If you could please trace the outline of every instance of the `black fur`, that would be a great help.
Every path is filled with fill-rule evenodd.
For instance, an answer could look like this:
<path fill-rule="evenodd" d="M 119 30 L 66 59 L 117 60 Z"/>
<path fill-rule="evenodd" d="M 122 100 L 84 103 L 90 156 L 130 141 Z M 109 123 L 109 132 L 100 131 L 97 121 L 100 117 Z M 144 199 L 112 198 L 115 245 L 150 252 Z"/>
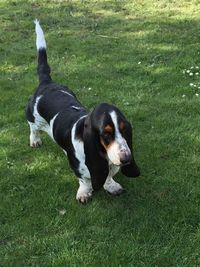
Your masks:
<path fill-rule="evenodd" d="M 45 48 L 41 48 L 40 50 L 39 48 L 38 55 L 38 65 L 37 69 L 39 80 L 40 83 L 44 82 L 48 82 L 51 81 L 50 70 L 51 72 L 49 65 L 47 63 L 47 57 L 46 50 Z"/>

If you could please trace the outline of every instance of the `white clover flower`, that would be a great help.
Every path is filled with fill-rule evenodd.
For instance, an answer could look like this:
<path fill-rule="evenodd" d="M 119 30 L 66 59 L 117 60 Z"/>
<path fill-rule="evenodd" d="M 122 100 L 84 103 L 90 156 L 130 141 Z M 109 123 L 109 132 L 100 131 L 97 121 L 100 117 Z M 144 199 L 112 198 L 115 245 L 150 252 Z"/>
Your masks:
<path fill-rule="evenodd" d="M 194 84 L 192 83 L 188 84 L 191 86 L 194 86 Z"/>
<path fill-rule="evenodd" d="M 195 94 L 198 98 L 199 94 L 198 93 Z"/>
<path fill-rule="evenodd" d="M 139 60 L 138 64 L 140 65 L 141 63 Z"/>
<path fill-rule="evenodd" d="M 194 84 L 194 87 L 196 87 L 198 86 Z"/>
<path fill-rule="evenodd" d="M 186 95 L 184 94 L 182 95 L 183 99 Z"/>
<path fill-rule="evenodd" d="M 199 72 L 194 73 L 197 75 L 199 75 Z"/>
<path fill-rule="evenodd" d="M 88 90 L 89 91 L 93 88 L 89 87 Z"/>
<path fill-rule="evenodd" d="M 199 69 L 198 65 L 197 67 L 196 65 L 196 69 Z"/>
<path fill-rule="evenodd" d="M 186 70 L 187 73 L 190 73 L 190 70 Z"/>
<path fill-rule="evenodd" d="M 193 66 L 189 69 L 193 69 L 195 67 Z"/>
<path fill-rule="evenodd" d="M 189 76 L 193 76 L 193 73 L 189 73 Z"/>

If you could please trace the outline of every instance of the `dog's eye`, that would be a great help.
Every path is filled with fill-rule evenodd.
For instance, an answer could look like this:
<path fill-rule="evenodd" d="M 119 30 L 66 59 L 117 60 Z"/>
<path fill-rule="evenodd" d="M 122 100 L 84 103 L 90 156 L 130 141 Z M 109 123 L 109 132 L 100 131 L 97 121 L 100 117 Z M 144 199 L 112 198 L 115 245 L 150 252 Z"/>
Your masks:
<path fill-rule="evenodd" d="M 126 131 L 126 125 L 124 121 L 121 121 L 119 124 L 119 128 L 122 135 L 124 135 Z"/>
<path fill-rule="evenodd" d="M 122 129 L 121 132 L 122 135 L 123 137 L 126 133 L 126 128 Z"/>
<path fill-rule="evenodd" d="M 109 143 L 112 139 L 112 134 L 108 132 L 104 132 L 102 136 L 102 137 L 106 143 Z"/>
<path fill-rule="evenodd" d="M 103 135 L 104 138 L 108 138 L 111 137 L 111 133 L 107 132 L 104 132 Z"/>

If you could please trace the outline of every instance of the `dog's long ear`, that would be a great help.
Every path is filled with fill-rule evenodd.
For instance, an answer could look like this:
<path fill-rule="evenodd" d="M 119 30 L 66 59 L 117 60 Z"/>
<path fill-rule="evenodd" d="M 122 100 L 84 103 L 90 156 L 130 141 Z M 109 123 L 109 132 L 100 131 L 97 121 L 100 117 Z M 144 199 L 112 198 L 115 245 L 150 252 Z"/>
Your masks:
<path fill-rule="evenodd" d="M 140 175 L 140 171 L 139 168 L 136 163 L 133 155 L 132 142 L 132 129 L 130 124 L 128 122 L 128 125 L 125 133 L 124 136 L 131 151 L 131 155 L 132 155 L 130 164 L 124 165 L 126 166 L 122 166 L 121 170 L 124 175 L 128 177 L 136 177 Z"/>
<path fill-rule="evenodd" d="M 89 114 L 85 121 L 83 137 L 84 143 L 84 149 L 86 157 L 86 158 L 85 162 L 89 170 L 91 177 L 92 186 L 94 190 L 97 190 L 101 188 L 104 184 L 109 172 L 108 162 L 104 156 L 104 150 L 103 152 L 102 147 L 100 144 L 100 138 L 96 128 L 95 130 L 92 120 L 93 120 L 91 114 Z"/>

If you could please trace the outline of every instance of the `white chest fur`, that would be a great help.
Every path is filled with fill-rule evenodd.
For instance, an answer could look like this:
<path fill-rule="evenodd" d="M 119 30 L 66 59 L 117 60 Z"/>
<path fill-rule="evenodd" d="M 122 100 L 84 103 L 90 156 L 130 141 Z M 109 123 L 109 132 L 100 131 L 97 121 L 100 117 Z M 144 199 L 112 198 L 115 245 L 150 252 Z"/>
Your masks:
<path fill-rule="evenodd" d="M 108 177 L 114 177 L 115 175 L 116 173 L 117 175 L 118 170 L 119 172 L 120 167 L 111 163 L 109 165 L 109 172 Z"/>
<path fill-rule="evenodd" d="M 71 138 L 75 153 L 75 157 L 78 159 L 79 163 L 79 172 L 81 175 L 80 179 L 81 178 L 90 178 L 90 174 L 88 169 L 85 163 L 85 158 L 84 145 L 82 140 L 76 138 L 75 134 L 76 128 L 76 126 L 79 120 L 83 118 L 82 116 L 73 126 L 71 133 Z"/>

